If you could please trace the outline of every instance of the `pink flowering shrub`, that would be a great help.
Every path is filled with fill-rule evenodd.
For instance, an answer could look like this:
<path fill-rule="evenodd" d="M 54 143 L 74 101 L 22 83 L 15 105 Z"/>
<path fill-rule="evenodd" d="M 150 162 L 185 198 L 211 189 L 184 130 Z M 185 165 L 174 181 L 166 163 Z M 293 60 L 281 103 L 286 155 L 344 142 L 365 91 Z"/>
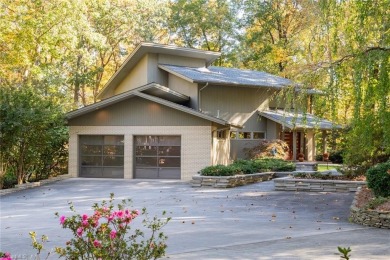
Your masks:
<path fill-rule="evenodd" d="M 96 204 L 92 205 L 93 214 L 77 214 L 72 203 L 70 203 L 70 209 L 76 214 L 67 217 L 56 214 L 62 227 L 69 230 L 73 233 L 73 237 L 67 242 L 65 247 L 56 247 L 54 252 L 67 259 L 151 259 L 155 259 L 160 258 L 165 255 L 165 251 L 167 246 L 165 242 L 167 238 L 160 230 L 167 224 L 170 218 L 160 219 L 156 217 L 149 219 L 145 207 L 141 212 L 134 210 L 128 208 L 130 200 L 124 200 L 115 207 L 114 202 L 114 196 L 112 193 L 109 201 L 103 201 L 100 205 Z M 132 221 L 142 216 L 142 224 L 147 229 L 146 236 L 144 232 L 139 229 L 131 229 Z M 37 249 L 39 254 L 43 244 L 34 245 L 32 246 Z"/>
<path fill-rule="evenodd" d="M 1 252 L 0 253 L 0 260 L 12 260 L 10 253 L 6 252 L 5 253 Z"/>

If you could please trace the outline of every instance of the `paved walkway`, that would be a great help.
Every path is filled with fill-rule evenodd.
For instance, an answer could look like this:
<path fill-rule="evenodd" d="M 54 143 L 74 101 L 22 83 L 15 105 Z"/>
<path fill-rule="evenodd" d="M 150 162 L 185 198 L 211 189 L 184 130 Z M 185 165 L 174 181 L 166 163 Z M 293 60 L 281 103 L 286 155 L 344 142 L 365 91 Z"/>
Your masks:
<path fill-rule="evenodd" d="M 194 189 L 187 183 L 171 181 L 77 179 L 69 179 L 47 185 L 2 196 L 1 201 L 0 251 L 9 251 L 20 259 L 31 259 L 33 252 L 28 234 L 32 229 L 40 235 L 47 234 L 50 240 L 46 247 L 62 246 L 70 236 L 60 227 L 58 219 L 54 217 L 54 211 L 65 215 L 70 214 L 67 202 L 72 201 L 79 213 L 89 212 L 92 204 L 108 198 L 110 192 L 114 192 L 117 199 L 132 198 L 134 208 L 146 207 L 152 216 L 166 210 L 173 218 L 163 231 L 169 236 L 168 242 L 167 259 L 334 259 L 338 259 L 337 246 L 352 247 L 352 260 L 363 259 L 390 259 L 390 230 L 365 227 L 348 222 L 349 207 L 353 198 L 353 193 L 334 193 L 288 192 L 274 191 L 272 181 L 230 189 Z"/>

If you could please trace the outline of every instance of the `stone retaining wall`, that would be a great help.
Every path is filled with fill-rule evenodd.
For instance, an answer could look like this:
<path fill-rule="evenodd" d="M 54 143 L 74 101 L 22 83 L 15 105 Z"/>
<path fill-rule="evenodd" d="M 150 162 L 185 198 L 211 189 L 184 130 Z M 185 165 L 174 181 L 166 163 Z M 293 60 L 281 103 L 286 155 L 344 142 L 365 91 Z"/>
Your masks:
<path fill-rule="evenodd" d="M 36 182 L 20 184 L 21 185 L 15 185 L 15 187 L 13 188 L 5 189 L 1 189 L 0 192 L 0 196 L 1 196 L 18 191 L 35 187 L 42 186 L 46 184 L 62 180 L 72 177 L 68 174 L 64 174 L 66 175 L 61 175 L 47 179 Z"/>
<path fill-rule="evenodd" d="M 357 190 L 357 188 L 367 184 L 363 181 L 354 181 L 332 180 L 308 179 L 299 179 L 288 177 L 283 178 L 274 179 L 275 189 L 279 191 L 311 191 L 316 192 L 320 191 L 327 192 L 353 192 Z"/>
<path fill-rule="evenodd" d="M 355 198 L 350 209 L 350 221 L 358 224 L 380 228 L 386 228 L 390 229 L 390 212 L 388 211 L 377 211 L 369 209 L 361 209 L 355 206 L 357 202 L 356 199 L 360 190 L 360 188 L 356 193 Z"/>
<path fill-rule="evenodd" d="M 274 177 L 275 173 L 273 172 L 266 172 L 264 173 L 259 173 L 242 175 L 228 176 L 205 176 L 197 175 L 193 176 L 191 181 L 192 187 L 203 187 L 224 188 L 228 188 L 245 185 L 253 183 L 265 181 L 270 180 Z"/>

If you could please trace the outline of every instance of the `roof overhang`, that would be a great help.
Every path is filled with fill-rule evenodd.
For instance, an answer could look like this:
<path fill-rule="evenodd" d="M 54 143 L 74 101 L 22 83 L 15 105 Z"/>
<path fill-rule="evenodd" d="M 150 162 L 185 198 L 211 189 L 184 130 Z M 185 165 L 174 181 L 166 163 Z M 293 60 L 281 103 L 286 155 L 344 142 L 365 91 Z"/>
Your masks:
<path fill-rule="evenodd" d="M 138 45 L 126 59 L 121 66 L 108 81 L 102 90 L 98 95 L 99 99 L 113 87 L 117 86 L 128 74 L 131 70 L 141 59 L 145 54 L 150 53 L 154 53 L 187 57 L 201 59 L 205 60 L 206 66 L 208 66 L 220 56 L 221 54 L 218 52 L 207 51 L 189 48 L 179 47 L 172 45 L 166 45 L 153 43 L 143 42 Z"/>
<path fill-rule="evenodd" d="M 66 114 L 66 118 L 69 120 L 89 113 L 109 106 L 120 102 L 136 96 L 169 107 L 183 112 L 224 126 L 233 126 L 239 128 L 243 126 L 236 125 L 222 119 L 212 116 L 205 114 L 201 112 L 187 107 L 159 97 L 150 95 L 144 92 L 150 90 L 153 92 L 163 91 L 164 95 L 166 95 L 165 88 L 155 83 L 151 83 L 133 90 L 122 93 L 103 100 L 90 105 L 84 107 L 70 112 Z M 175 92 L 174 95 L 181 94 L 176 92 Z M 184 97 L 180 96 L 179 99 L 181 99 Z"/>
<path fill-rule="evenodd" d="M 303 113 L 291 112 L 280 110 L 266 110 L 264 111 L 259 111 L 259 114 L 264 117 L 281 125 L 286 128 L 293 130 L 305 130 L 303 129 L 312 130 L 325 130 L 342 129 L 343 127 L 325 119 L 322 119 L 308 113 Z"/>

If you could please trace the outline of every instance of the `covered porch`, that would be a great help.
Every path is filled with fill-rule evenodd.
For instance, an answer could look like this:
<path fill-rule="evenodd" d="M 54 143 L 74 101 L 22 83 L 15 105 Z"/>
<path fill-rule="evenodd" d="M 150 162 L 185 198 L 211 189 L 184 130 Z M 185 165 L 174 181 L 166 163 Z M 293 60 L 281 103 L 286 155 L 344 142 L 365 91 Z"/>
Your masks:
<path fill-rule="evenodd" d="M 315 144 L 316 135 L 321 134 L 322 142 L 322 149 L 321 153 L 327 152 L 326 140 L 329 131 L 342 128 L 341 126 L 325 119 L 322 119 L 308 113 L 292 112 L 281 110 L 265 110 L 258 113 L 264 117 L 281 125 L 281 130 L 279 134 L 279 138 L 287 143 L 289 147 L 289 160 L 295 161 L 299 160 L 299 157 L 303 156 L 303 160 L 308 161 L 315 161 L 316 153 L 316 142 Z"/>

